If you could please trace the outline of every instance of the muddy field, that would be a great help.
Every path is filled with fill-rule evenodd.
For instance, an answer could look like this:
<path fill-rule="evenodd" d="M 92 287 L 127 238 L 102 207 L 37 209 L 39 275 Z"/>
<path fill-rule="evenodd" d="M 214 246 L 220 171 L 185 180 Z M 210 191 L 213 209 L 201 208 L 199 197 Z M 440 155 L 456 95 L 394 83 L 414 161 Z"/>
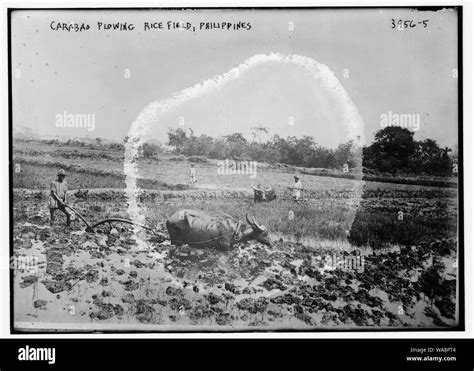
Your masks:
<path fill-rule="evenodd" d="M 106 225 L 94 233 L 84 232 L 84 225 L 76 219 L 68 230 L 60 217 L 58 226 L 50 228 L 46 192 L 16 190 L 14 202 L 14 254 L 17 264 L 14 274 L 14 311 L 17 328 L 57 328 L 58 324 L 72 324 L 77 329 L 109 329 L 124 325 L 143 331 L 212 329 L 235 330 L 381 328 L 448 328 L 456 324 L 456 240 L 452 232 L 441 230 L 438 236 L 428 234 L 426 240 L 413 245 L 385 243 L 383 248 L 373 249 L 368 245 L 357 247 L 343 239 L 315 239 L 310 244 L 285 238 L 280 234 L 271 234 L 274 242 L 271 248 L 251 241 L 230 252 L 171 246 L 167 240 L 166 231 L 157 219 L 153 221 L 161 233 L 140 232 L 148 247 L 140 250 L 132 230 L 126 225 Z M 89 221 L 126 214 L 125 203 L 119 192 L 113 193 L 105 191 L 89 199 L 72 198 L 71 202 Z M 364 215 L 375 214 L 383 199 L 371 191 L 356 211 L 356 218 L 347 234 L 357 236 L 377 232 L 368 228 L 356 230 Z M 434 208 L 424 199 L 424 216 L 432 220 L 435 212 L 446 224 L 453 211 L 448 198 L 443 207 Z M 183 198 L 170 203 L 170 208 L 180 207 L 180 203 L 198 207 L 209 201 Z M 385 205 L 403 203 L 403 199 L 391 200 Z"/>

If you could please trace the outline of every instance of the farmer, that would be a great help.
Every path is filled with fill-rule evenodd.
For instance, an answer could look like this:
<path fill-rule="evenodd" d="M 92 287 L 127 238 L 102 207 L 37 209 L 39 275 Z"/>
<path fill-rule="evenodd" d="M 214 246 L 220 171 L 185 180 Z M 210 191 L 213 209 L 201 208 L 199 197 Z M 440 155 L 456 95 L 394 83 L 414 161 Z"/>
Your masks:
<path fill-rule="evenodd" d="M 298 201 L 302 199 L 302 192 L 303 188 L 300 178 L 296 173 L 294 176 L 294 182 L 291 188 L 292 188 L 292 194 L 293 200 Z"/>
<path fill-rule="evenodd" d="M 67 183 L 65 180 L 65 170 L 61 169 L 57 173 L 57 180 L 51 183 L 50 206 L 50 214 L 51 218 L 50 221 L 50 225 L 53 226 L 54 224 L 54 214 L 57 209 L 61 210 L 66 216 L 66 225 L 70 226 L 71 219 L 71 215 L 65 206 L 67 199 L 67 192 L 68 188 Z"/>
<path fill-rule="evenodd" d="M 196 171 L 194 163 L 191 163 L 189 171 L 190 184 L 192 188 L 193 187 L 197 180 L 196 179 Z"/>

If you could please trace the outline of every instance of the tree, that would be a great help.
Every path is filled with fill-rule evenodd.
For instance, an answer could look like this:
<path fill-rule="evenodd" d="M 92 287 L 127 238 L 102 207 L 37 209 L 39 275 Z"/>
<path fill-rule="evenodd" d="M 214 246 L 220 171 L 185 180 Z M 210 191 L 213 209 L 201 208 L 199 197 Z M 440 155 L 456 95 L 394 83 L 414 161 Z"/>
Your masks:
<path fill-rule="evenodd" d="M 158 153 L 159 153 L 161 149 L 159 145 L 154 143 L 151 143 L 147 142 L 142 145 L 142 154 L 144 158 L 155 158 Z"/>
<path fill-rule="evenodd" d="M 168 132 L 168 142 L 167 144 L 175 148 L 175 150 L 178 154 L 181 153 L 181 149 L 184 144 L 188 139 L 188 138 L 185 131 L 180 128 L 179 128 L 174 131 L 170 129 Z"/>
<path fill-rule="evenodd" d="M 341 168 L 347 164 L 349 168 L 353 169 L 358 167 L 358 163 L 360 163 L 356 157 L 357 156 L 360 158 L 361 155 L 354 143 L 353 139 L 345 143 L 341 143 L 336 149 L 334 154 L 336 165 Z"/>
<path fill-rule="evenodd" d="M 441 155 L 443 158 L 447 158 L 449 157 L 449 153 L 453 152 L 452 151 L 449 147 L 443 147 L 445 148 L 441 149 Z"/>
<path fill-rule="evenodd" d="M 181 152 L 185 155 L 190 156 L 204 156 L 208 157 L 212 148 L 214 141 L 212 137 L 206 135 L 202 135 L 198 137 L 192 136 L 183 144 Z"/>
<path fill-rule="evenodd" d="M 261 125 L 258 126 L 252 127 L 251 126 L 252 139 L 251 143 L 254 143 L 257 139 L 261 139 L 262 136 L 268 135 L 269 131 L 269 129 Z"/>
<path fill-rule="evenodd" d="M 458 144 L 456 143 L 453 148 L 451 154 L 451 156 L 453 163 L 457 163 L 458 161 Z"/>
<path fill-rule="evenodd" d="M 423 173 L 442 176 L 451 174 L 453 159 L 449 154 L 453 151 L 448 147 L 440 148 L 434 139 L 425 139 L 424 141 L 416 142 L 416 148 L 411 160 L 412 162 L 411 167 L 415 173 Z"/>
<path fill-rule="evenodd" d="M 226 146 L 226 158 L 229 158 L 237 160 L 241 158 L 246 151 L 247 141 L 244 136 L 240 133 L 234 133 L 224 137 Z"/>
<path fill-rule="evenodd" d="M 414 133 L 407 129 L 395 126 L 389 126 L 378 131 L 375 136 L 375 140 L 368 150 L 364 150 L 364 167 L 371 167 L 382 172 L 389 172 L 394 175 L 401 170 L 409 170 L 410 160 L 416 149 L 416 145 L 413 139 Z"/>

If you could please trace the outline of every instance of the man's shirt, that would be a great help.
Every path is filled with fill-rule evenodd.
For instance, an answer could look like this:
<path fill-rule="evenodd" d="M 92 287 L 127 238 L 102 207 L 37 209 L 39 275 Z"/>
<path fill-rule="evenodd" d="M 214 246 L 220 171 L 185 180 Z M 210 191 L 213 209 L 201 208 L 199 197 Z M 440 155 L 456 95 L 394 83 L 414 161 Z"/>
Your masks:
<path fill-rule="evenodd" d="M 301 181 L 298 181 L 293 184 L 293 197 L 297 198 L 298 200 L 301 196 L 301 191 L 303 188 Z"/>
<path fill-rule="evenodd" d="M 51 191 L 55 192 L 56 194 L 60 200 L 65 202 L 68 188 L 66 180 L 62 182 L 54 181 L 51 184 Z M 51 195 L 50 198 L 50 208 L 57 208 L 59 207 L 58 203 L 55 198 Z"/>

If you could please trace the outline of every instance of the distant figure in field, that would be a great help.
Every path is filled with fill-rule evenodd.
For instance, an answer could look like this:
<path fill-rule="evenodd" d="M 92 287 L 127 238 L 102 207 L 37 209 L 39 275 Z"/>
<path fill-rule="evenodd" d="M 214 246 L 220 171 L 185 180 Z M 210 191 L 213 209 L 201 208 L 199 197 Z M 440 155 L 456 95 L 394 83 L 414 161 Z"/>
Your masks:
<path fill-rule="evenodd" d="M 302 183 L 299 176 L 296 173 L 294 176 L 294 182 L 292 187 L 292 196 L 295 201 L 298 201 L 302 199 L 302 192 L 303 188 Z"/>
<path fill-rule="evenodd" d="M 194 163 L 191 163 L 189 171 L 190 184 L 192 188 L 197 181 L 196 176 L 196 169 Z"/>
<path fill-rule="evenodd" d="M 49 203 L 50 211 L 50 225 L 53 226 L 54 224 L 54 215 L 57 209 L 61 211 L 66 215 L 66 225 L 70 227 L 71 217 L 70 212 L 66 209 L 65 205 L 67 201 L 67 196 L 68 186 L 66 181 L 64 180 L 66 175 L 64 170 L 60 169 L 57 173 L 57 180 L 51 183 L 50 191 L 50 205 Z"/>

